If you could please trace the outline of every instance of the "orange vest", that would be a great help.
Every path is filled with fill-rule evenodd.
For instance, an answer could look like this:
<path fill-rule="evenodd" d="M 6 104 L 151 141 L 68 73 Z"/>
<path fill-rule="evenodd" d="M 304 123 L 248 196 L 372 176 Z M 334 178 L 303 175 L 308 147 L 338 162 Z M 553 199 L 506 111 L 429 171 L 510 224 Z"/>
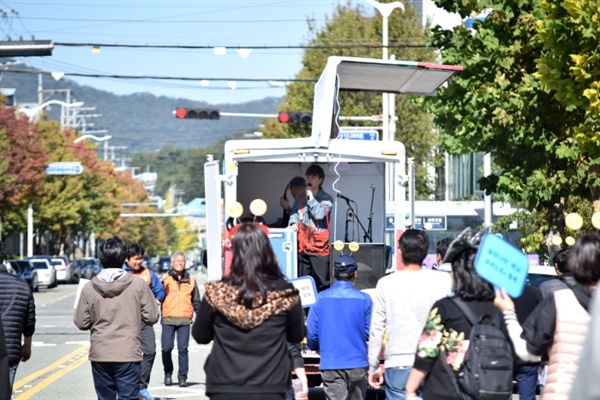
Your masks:
<path fill-rule="evenodd" d="M 168 317 L 191 318 L 193 317 L 193 311 L 192 298 L 195 285 L 195 279 L 191 276 L 189 276 L 190 282 L 181 282 L 181 283 L 166 273 L 161 279 L 166 291 L 166 296 L 162 306 L 162 318 Z"/>
<path fill-rule="evenodd" d="M 147 268 L 143 268 L 139 270 L 134 272 L 133 271 L 133 275 L 141 278 L 145 281 L 148 286 L 152 285 L 151 284 L 151 276 L 149 271 Z"/>

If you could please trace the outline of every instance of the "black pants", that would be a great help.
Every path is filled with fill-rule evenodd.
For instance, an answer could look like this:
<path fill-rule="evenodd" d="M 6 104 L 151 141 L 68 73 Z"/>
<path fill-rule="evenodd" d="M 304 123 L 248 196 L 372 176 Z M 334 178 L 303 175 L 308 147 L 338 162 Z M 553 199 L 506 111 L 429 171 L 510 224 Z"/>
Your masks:
<path fill-rule="evenodd" d="M 312 276 L 315 281 L 316 287 L 319 292 L 330 287 L 330 281 L 329 256 L 313 256 L 302 253 L 298 253 L 298 276 Z"/>
<path fill-rule="evenodd" d="M 150 380 L 151 372 L 156 354 L 156 343 L 155 332 L 153 326 L 143 323 L 141 333 L 143 359 L 141 363 L 141 373 L 139 386 L 140 390 L 147 389 Z"/>

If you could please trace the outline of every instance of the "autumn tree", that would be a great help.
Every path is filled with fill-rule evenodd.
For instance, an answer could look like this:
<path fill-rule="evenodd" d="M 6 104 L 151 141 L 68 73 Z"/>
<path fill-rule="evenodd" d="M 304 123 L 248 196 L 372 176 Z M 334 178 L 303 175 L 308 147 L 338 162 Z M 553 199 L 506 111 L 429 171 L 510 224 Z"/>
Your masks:
<path fill-rule="evenodd" d="M 382 55 L 381 43 L 382 31 L 382 17 L 372 8 L 367 9 L 362 5 L 355 5 L 349 2 L 344 5 L 337 5 L 331 18 L 327 18 L 323 26 L 319 26 L 313 21 L 309 20 L 309 38 L 306 45 L 314 47 L 304 50 L 303 67 L 295 77 L 299 79 L 318 78 L 322 72 L 329 56 L 348 56 L 380 59 Z M 417 195 L 421 198 L 428 198 L 433 192 L 433 182 L 428 178 L 427 169 L 434 161 L 434 150 L 439 143 L 438 137 L 432 128 L 431 116 L 423 111 L 418 99 L 405 96 L 396 96 L 396 114 L 398 118 L 396 139 L 404 143 L 407 157 L 414 157 L 417 176 Z M 401 60 L 424 61 L 434 61 L 435 53 L 430 49 L 423 48 L 427 35 L 413 9 L 407 6 L 406 12 L 396 11 L 389 18 L 389 42 L 392 47 L 389 52 Z M 345 115 L 357 115 L 362 116 L 381 115 L 383 97 L 379 94 L 341 92 L 339 98 L 341 112 Z M 293 82 L 287 86 L 287 93 L 279 111 L 301 112 L 313 110 L 314 82 Z M 310 128 L 302 124 L 281 124 L 272 120 L 265 120 L 265 133 L 268 138 L 284 138 L 310 136 Z M 348 122 L 348 126 L 374 126 L 382 123 Z"/>
<path fill-rule="evenodd" d="M 493 157 L 497 171 L 480 182 L 486 190 L 507 195 L 519 206 L 531 212 L 544 212 L 547 218 L 546 232 L 551 234 L 561 229 L 566 201 L 571 195 L 596 201 L 600 184 L 598 169 L 600 163 L 598 121 L 599 50 L 597 46 L 598 18 L 597 3 L 593 1 L 539 2 L 516 0 L 454 2 L 450 0 L 437 0 L 435 4 L 451 12 L 457 12 L 464 18 L 486 11 L 485 21 L 476 21 L 472 30 L 459 26 L 450 31 L 435 27 L 429 44 L 440 49 L 443 63 L 463 65 L 466 71 L 455 75 L 446 89 L 440 90 L 437 97 L 428 99 L 436 121 L 444 133 L 444 143 L 452 153 L 489 152 Z"/>
<path fill-rule="evenodd" d="M 32 203 L 41 190 L 43 179 L 43 174 L 49 154 L 40 136 L 26 118 L 16 118 L 13 108 L 7 108 L 0 104 L 0 206 L 2 221 L 2 234 L 6 236 L 25 230 L 28 204 Z"/>
<path fill-rule="evenodd" d="M 48 162 L 79 161 L 83 167 L 83 173 L 76 175 L 44 175 L 43 189 L 34 204 L 34 220 L 36 228 L 45 239 L 40 251 L 46 254 L 72 253 L 73 243 L 79 238 L 87 240 L 92 233 L 98 235 L 106 231 L 110 231 L 121 211 L 119 200 L 119 190 L 113 165 L 108 162 L 103 162 L 98 159 L 95 145 L 85 142 L 74 144 L 74 131 L 62 131 L 57 121 L 40 121 L 35 125 L 49 154 Z"/>

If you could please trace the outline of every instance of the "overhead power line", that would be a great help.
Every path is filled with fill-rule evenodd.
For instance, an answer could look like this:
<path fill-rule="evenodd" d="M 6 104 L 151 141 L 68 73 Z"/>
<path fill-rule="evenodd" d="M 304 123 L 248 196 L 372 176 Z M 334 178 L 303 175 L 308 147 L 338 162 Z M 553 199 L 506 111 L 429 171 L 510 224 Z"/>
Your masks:
<path fill-rule="evenodd" d="M 235 45 L 231 46 L 215 45 L 170 45 L 148 44 L 128 44 L 94 43 L 55 42 L 54 46 L 77 47 L 92 47 L 143 48 L 176 49 L 212 49 L 220 47 L 224 47 L 234 49 L 350 49 L 359 48 L 380 49 L 384 47 L 391 48 L 426 48 L 426 44 L 404 44 L 394 43 L 384 46 L 381 44 L 352 44 L 330 45 L 253 45 L 247 46 Z"/>
<path fill-rule="evenodd" d="M 132 75 L 110 74 L 88 73 L 64 72 L 65 76 L 89 77 L 96 78 L 134 79 L 174 80 L 187 81 L 230 81 L 253 82 L 268 82 L 272 81 L 277 82 L 316 82 L 318 78 L 222 78 L 190 77 L 161 76 L 151 75 Z M 40 74 L 51 75 L 51 72 L 34 70 L 6 69 L 2 72 L 7 73 Z"/>

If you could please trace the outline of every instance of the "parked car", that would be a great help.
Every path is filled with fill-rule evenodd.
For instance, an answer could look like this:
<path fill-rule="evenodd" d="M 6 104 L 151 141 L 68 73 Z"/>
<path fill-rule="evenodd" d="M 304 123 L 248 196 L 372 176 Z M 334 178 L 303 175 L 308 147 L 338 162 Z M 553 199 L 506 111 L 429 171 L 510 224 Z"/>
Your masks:
<path fill-rule="evenodd" d="M 164 273 L 170 270 L 171 268 L 171 256 L 160 256 L 157 262 L 153 265 L 153 269 L 155 273 L 160 274 Z"/>
<path fill-rule="evenodd" d="M 94 276 L 94 272 L 91 264 L 86 261 L 87 260 L 82 259 L 78 259 L 71 262 L 71 264 L 73 271 L 72 276 L 73 274 L 73 279 L 74 283 L 78 283 L 80 279 L 90 279 Z"/>
<path fill-rule="evenodd" d="M 85 260 L 91 267 L 93 272 L 93 276 L 94 276 L 98 275 L 103 268 L 98 258 L 85 258 L 82 260 Z"/>
<path fill-rule="evenodd" d="M 45 286 L 49 288 L 53 288 L 57 286 L 56 271 L 52 265 L 47 259 L 43 258 L 28 258 L 28 260 L 37 271 L 38 275 L 38 281 L 40 286 Z"/>
<path fill-rule="evenodd" d="M 57 280 L 61 283 L 70 283 L 72 279 L 72 268 L 67 258 L 63 256 L 54 256 L 50 259 L 55 268 L 57 272 Z"/>
<path fill-rule="evenodd" d="M 26 281 L 29 285 L 32 291 L 36 292 L 40 290 L 39 289 L 38 272 L 31 264 L 28 260 L 7 260 L 6 263 L 9 272 L 13 273 Z"/>
<path fill-rule="evenodd" d="M 558 279 L 555 268 L 552 266 L 538 265 L 534 265 L 529 267 L 528 275 L 526 283 L 532 286 L 537 288 L 541 283 L 545 281 L 554 279 Z"/>

